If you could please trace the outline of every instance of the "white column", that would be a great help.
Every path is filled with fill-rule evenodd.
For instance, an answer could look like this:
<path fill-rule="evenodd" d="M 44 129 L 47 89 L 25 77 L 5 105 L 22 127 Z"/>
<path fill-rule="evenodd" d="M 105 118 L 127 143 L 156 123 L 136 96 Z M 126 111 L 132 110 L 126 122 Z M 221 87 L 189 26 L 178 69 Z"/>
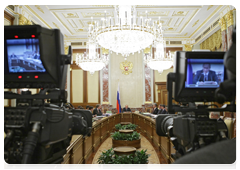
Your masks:
<path fill-rule="evenodd" d="M 146 100 L 145 93 L 145 64 L 143 59 L 142 62 L 143 74 L 142 78 L 143 82 L 142 80 L 143 86 L 143 101 L 142 105 L 144 105 Z M 142 54 L 142 59 L 144 56 L 144 51 Z"/>

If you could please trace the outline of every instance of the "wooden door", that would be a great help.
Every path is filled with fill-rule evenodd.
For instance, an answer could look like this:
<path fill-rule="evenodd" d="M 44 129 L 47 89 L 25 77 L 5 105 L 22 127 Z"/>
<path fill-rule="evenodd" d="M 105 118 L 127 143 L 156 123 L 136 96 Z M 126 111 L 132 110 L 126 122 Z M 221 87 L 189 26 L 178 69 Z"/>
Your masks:
<path fill-rule="evenodd" d="M 166 82 L 158 82 L 154 83 L 157 85 L 158 104 L 164 104 L 166 107 L 168 104 L 167 99 L 168 101 L 168 93 L 167 95 L 168 90 L 167 92 Z"/>

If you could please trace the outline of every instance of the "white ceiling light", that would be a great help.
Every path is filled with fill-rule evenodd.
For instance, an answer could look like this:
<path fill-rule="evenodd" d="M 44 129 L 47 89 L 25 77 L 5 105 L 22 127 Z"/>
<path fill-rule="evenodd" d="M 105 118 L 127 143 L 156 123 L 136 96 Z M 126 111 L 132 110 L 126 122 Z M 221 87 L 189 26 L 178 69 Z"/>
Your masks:
<path fill-rule="evenodd" d="M 164 41 L 162 37 L 161 39 L 154 44 L 156 49 L 156 53 L 155 51 L 154 55 L 150 54 L 145 55 L 144 57 L 144 61 L 147 65 L 149 67 L 154 70 L 156 70 L 161 74 L 163 71 L 164 70 L 171 68 L 173 65 L 173 58 L 170 51 L 169 52 L 169 53 L 165 55 L 164 52 L 165 41 Z"/>
<path fill-rule="evenodd" d="M 156 20 L 154 23 L 148 15 L 146 10 L 146 18 L 141 17 L 139 18 L 136 17 L 136 10 L 135 6 L 127 5 L 119 5 L 115 7 L 115 12 L 117 17 L 113 18 L 106 18 L 106 10 L 105 13 L 105 18 L 99 23 L 92 20 L 92 24 L 89 25 L 89 30 L 88 35 L 89 39 L 96 41 L 100 46 L 115 52 L 117 53 L 121 53 L 126 59 L 129 54 L 141 51 L 153 44 L 158 38 L 162 33 L 162 25 L 159 17 L 159 24 Z"/>
<path fill-rule="evenodd" d="M 98 48 L 97 44 L 93 41 L 89 41 L 87 44 L 87 52 L 84 52 L 86 53 L 80 55 L 78 54 L 77 53 L 76 60 L 76 64 L 84 70 L 87 71 L 89 71 L 91 75 L 93 75 L 95 71 L 99 71 L 100 70 L 107 65 L 109 60 L 108 55 L 99 55 Z"/>

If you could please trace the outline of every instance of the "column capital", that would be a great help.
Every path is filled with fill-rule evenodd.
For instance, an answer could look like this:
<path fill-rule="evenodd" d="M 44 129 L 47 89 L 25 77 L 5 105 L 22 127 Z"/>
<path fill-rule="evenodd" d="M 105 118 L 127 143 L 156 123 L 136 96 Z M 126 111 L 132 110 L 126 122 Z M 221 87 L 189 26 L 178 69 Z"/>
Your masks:
<path fill-rule="evenodd" d="M 226 30 L 226 22 L 224 17 L 222 17 L 221 19 L 220 17 L 219 24 L 221 27 L 221 31 L 222 31 Z"/>
<path fill-rule="evenodd" d="M 102 54 L 109 54 L 109 50 L 104 48 L 102 48 Z"/>
<path fill-rule="evenodd" d="M 144 54 L 149 53 L 150 53 L 151 47 L 151 46 L 144 49 Z"/>
<path fill-rule="evenodd" d="M 184 44 L 185 50 L 186 51 L 192 51 L 193 44 Z"/>
<path fill-rule="evenodd" d="M 233 10 L 230 10 L 225 16 L 226 22 L 227 20 L 227 25 L 228 27 L 232 25 L 233 25 Z"/>

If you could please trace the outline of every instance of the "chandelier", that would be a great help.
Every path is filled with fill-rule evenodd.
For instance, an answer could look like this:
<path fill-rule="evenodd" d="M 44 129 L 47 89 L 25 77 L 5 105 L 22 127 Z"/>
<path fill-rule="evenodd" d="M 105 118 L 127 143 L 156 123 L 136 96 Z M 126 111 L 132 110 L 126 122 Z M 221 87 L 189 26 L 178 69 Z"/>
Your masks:
<path fill-rule="evenodd" d="M 146 10 L 146 17 L 143 21 L 143 17 L 137 18 L 136 15 L 136 7 L 129 5 L 116 5 L 115 8 L 115 18 L 110 18 L 112 17 L 107 18 L 105 10 L 105 17 L 99 22 L 93 21 L 93 17 L 90 26 L 89 24 L 88 38 L 92 40 L 97 42 L 100 46 L 111 51 L 122 54 L 126 60 L 128 55 L 136 53 L 134 52 L 139 52 L 150 46 L 154 42 L 158 40 L 162 33 L 162 25 L 159 18 L 158 24 L 156 20 L 154 23 L 148 15 Z"/>
<path fill-rule="evenodd" d="M 98 46 L 96 42 L 89 40 L 89 42 L 87 44 L 86 52 L 83 52 L 85 53 L 80 55 L 78 54 L 77 53 L 76 60 L 76 64 L 84 70 L 87 71 L 89 71 L 92 76 L 96 70 L 97 71 L 98 71 L 105 67 L 108 63 L 109 60 L 108 55 L 105 54 L 99 55 L 98 48 Z"/>
<path fill-rule="evenodd" d="M 156 49 L 156 51 L 154 55 L 150 54 L 145 54 L 144 58 L 144 62 L 148 65 L 147 66 L 154 70 L 157 70 L 160 75 L 163 71 L 164 70 L 171 68 L 173 65 L 173 58 L 170 51 L 169 52 L 169 53 L 165 55 L 164 50 L 165 44 L 165 40 L 164 42 L 163 37 L 159 37 L 158 41 L 156 41 L 154 45 Z"/>

